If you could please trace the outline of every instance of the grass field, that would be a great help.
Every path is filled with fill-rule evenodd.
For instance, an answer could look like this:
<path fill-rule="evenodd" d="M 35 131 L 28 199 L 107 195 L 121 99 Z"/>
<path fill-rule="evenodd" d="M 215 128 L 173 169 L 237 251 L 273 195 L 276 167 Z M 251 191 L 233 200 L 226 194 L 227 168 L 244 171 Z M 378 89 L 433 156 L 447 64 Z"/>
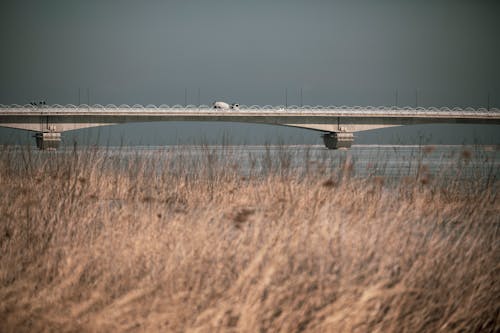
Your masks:
<path fill-rule="evenodd" d="M 270 161 L 267 156 L 247 162 L 258 167 L 242 173 L 241 161 L 229 152 L 223 156 L 212 153 L 209 148 L 199 157 L 167 151 L 144 156 L 129 154 L 108 154 L 105 149 L 36 154 L 27 149 L 19 151 L 3 148 L 0 153 L 0 332 L 74 331 L 93 332 L 154 331 L 221 332 L 500 332 L 500 203 L 497 192 L 499 183 L 493 173 L 485 179 L 443 179 L 425 170 L 393 182 L 381 176 L 351 177 L 352 162 L 348 159 L 333 169 L 315 163 L 298 173 L 289 165 L 285 147 L 281 158 Z M 462 159 L 470 158 L 470 153 L 464 152 Z"/>

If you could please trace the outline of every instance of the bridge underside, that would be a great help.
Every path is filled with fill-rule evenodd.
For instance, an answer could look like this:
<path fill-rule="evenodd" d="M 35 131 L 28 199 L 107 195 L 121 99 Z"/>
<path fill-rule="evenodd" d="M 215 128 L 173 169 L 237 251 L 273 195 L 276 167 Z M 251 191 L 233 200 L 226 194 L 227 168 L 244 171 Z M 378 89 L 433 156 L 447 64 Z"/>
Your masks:
<path fill-rule="evenodd" d="M 0 126 L 26 130 L 36 132 L 37 146 L 41 149 L 50 149 L 57 148 L 60 138 L 60 133 L 66 131 L 125 123 L 163 121 L 204 121 L 237 122 L 288 126 L 319 131 L 324 133 L 323 138 L 325 145 L 330 149 L 351 147 L 354 132 L 406 125 L 440 123 L 461 123 L 492 124 L 492 119 L 480 119 L 445 117 L 432 118 L 426 117 L 391 116 L 392 117 L 370 116 L 325 116 L 291 115 L 255 115 L 241 114 L 233 115 L 229 114 L 219 115 L 210 114 L 198 115 L 167 115 L 163 114 L 149 115 L 114 115 L 93 113 L 84 115 L 24 115 L 20 114 L 14 115 L 0 115 Z M 499 119 L 493 119 L 493 123 L 499 123 Z"/>
<path fill-rule="evenodd" d="M 110 117 L 104 116 L 74 116 L 70 118 L 63 116 L 39 116 L 26 118 L 25 116 L 0 116 L 0 126 L 39 132 L 53 131 L 54 132 L 62 132 L 87 128 L 120 124 L 125 123 L 163 121 L 201 121 L 234 122 L 290 126 L 314 130 L 324 132 L 336 132 L 340 131 L 349 132 L 353 132 L 420 123 L 430 123 L 428 122 L 418 122 L 401 119 L 394 121 L 386 121 L 380 118 L 364 119 L 353 117 L 349 118 L 341 117 L 313 117 L 309 118 L 301 116 L 186 116 L 165 116 L 161 117 L 153 116 L 125 116 L 121 117 L 117 116 Z"/>

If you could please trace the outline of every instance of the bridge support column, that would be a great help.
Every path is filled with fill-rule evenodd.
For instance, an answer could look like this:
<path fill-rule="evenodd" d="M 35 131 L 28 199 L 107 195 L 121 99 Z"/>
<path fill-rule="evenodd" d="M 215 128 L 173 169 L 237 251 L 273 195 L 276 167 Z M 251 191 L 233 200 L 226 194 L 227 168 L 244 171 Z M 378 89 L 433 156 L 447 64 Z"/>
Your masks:
<path fill-rule="evenodd" d="M 36 142 L 37 147 L 41 150 L 56 150 L 59 146 L 61 139 L 61 133 L 57 132 L 39 132 L 34 135 Z"/>
<path fill-rule="evenodd" d="M 329 149 L 350 148 L 354 140 L 354 136 L 352 132 L 329 132 L 322 135 L 326 147 Z"/>

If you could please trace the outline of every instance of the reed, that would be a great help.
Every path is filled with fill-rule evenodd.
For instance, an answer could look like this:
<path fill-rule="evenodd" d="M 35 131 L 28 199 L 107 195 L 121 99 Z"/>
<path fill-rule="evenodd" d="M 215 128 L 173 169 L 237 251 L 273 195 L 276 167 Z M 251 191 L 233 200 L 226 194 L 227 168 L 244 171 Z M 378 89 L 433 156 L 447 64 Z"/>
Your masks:
<path fill-rule="evenodd" d="M 5 148 L 0 153 L 0 332 L 45 331 L 131 331 L 250 332 L 263 331 L 302 332 L 430 332 L 499 331 L 500 267 L 499 237 L 500 207 L 497 195 L 498 181 L 490 170 L 483 173 L 488 179 L 442 179 L 422 167 L 414 174 L 391 180 L 376 174 L 360 177 L 353 176 L 353 161 L 347 157 L 339 162 L 327 158 L 311 161 L 309 150 L 304 150 L 299 168 L 293 163 L 298 157 L 283 147 L 277 156 L 244 156 L 228 147 L 221 153 L 205 146 L 200 154 L 180 148 L 140 154 L 126 150 L 117 153 L 102 148 L 43 154 Z"/>

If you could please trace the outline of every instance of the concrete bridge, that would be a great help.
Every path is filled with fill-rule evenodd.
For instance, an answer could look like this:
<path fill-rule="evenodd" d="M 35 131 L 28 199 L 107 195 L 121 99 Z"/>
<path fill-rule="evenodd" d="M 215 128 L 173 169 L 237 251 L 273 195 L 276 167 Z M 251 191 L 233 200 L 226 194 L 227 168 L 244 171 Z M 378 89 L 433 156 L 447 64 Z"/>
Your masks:
<path fill-rule="evenodd" d="M 500 109 L 446 108 L 353 107 L 293 106 L 248 106 L 242 105 L 237 109 L 217 109 L 204 105 L 173 106 L 109 105 L 68 105 L 64 106 L 55 104 L 39 106 L 27 105 L 0 105 L 0 126 L 25 130 L 34 132 L 38 148 L 43 149 L 55 149 L 59 146 L 62 132 L 92 127 L 134 122 L 169 121 L 216 121 L 282 125 L 308 129 L 322 132 L 325 145 L 330 149 L 349 148 L 354 140 L 353 132 L 398 126 L 420 124 L 500 124 Z"/>

